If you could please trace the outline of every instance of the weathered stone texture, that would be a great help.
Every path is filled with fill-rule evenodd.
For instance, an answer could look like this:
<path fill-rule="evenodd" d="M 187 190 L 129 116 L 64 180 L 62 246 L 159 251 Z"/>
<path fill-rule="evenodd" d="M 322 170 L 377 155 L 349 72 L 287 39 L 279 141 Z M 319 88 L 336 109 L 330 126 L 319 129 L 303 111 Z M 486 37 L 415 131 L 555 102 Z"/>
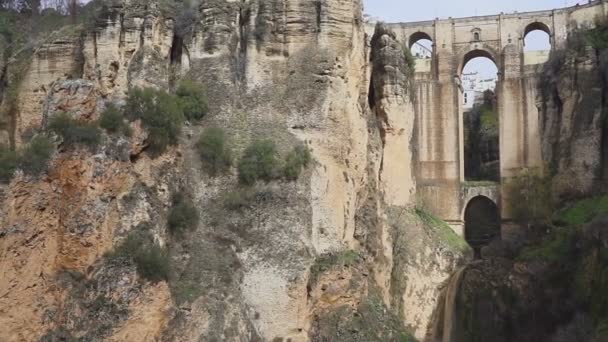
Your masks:
<path fill-rule="evenodd" d="M 605 110 L 605 64 L 600 62 L 598 58 L 605 59 L 605 52 L 600 58 L 595 50 L 589 48 L 578 52 L 569 46 L 562 50 L 555 51 L 543 71 L 539 101 L 541 105 L 540 119 L 541 125 L 543 159 L 548 163 L 553 180 L 555 194 L 566 198 L 590 194 L 600 190 L 600 182 L 603 177 L 603 145 L 605 137 L 603 131 Z"/>

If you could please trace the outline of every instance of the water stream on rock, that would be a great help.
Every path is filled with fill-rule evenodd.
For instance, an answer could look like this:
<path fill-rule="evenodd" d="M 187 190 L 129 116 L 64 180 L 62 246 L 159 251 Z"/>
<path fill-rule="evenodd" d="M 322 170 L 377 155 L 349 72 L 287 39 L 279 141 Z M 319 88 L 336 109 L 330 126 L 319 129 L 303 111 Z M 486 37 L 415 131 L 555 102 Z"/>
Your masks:
<path fill-rule="evenodd" d="M 440 303 L 438 307 L 435 321 L 433 325 L 433 330 L 429 341 L 434 342 L 458 342 L 458 332 L 456 327 L 457 317 L 457 309 L 456 305 L 458 293 L 460 289 L 461 282 L 463 278 L 467 266 L 461 266 L 451 277 L 447 286 L 440 297 Z"/>

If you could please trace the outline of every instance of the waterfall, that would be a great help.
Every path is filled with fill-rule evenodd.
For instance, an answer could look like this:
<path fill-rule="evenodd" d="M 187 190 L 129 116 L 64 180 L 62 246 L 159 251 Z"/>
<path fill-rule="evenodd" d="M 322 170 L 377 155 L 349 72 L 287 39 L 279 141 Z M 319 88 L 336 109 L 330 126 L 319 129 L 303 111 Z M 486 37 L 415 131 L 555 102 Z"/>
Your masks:
<path fill-rule="evenodd" d="M 429 342 L 458 342 L 455 326 L 458 318 L 456 317 L 457 311 L 456 303 L 461 282 L 467 266 L 463 266 L 456 271 L 451 277 L 447 286 L 440 297 L 440 302 L 436 312 L 431 335 Z"/>

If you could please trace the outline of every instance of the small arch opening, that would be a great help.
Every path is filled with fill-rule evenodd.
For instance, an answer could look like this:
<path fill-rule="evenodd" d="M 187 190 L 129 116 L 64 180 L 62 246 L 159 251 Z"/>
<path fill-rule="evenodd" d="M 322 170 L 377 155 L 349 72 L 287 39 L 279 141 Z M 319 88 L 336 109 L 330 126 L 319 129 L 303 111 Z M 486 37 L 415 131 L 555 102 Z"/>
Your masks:
<path fill-rule="evenodd" d="M 416 62 L 416 72 L 430 72 L 431 70 L 432 61 L 434 50 L 434 46 L 433 42 L 431 38 L 427 33 L 421 32 L 417 32 L 410 36 L 409 43 L 409 47 L 412 54 Z"/>
<path fill-rule="evenodd" d="M 524 65 L 530 65 L 543 64 L 548 60 L 550 52 L 552 48 L 551 41 L 551 33 L 548 27 L 544 23 L 536 22 L 527 26 L 524 32 L 523 42 L 524 58 Z"/>
<path fill-rule="evenodd" d="M 474 32 L 474 41 L 480 41 L 480 33 L 478 32 Z"/>
<path fill-rule="evenodd" d="M 471 199 L 467 205 L 464 218 L 465 222 L 465 239 L 474 250 L 476 257 L 480 257 L 482 247 L 487 246 L 493 239 L 499 239 L 501 234 L 500 225 L 500 216 L 498 206 L 491 200 L 484 196 L 478 196 Z"/>
<path fill-rule="evenodd" d="M 464 177 L 466 181 L 489 181 L 496 182 L 500 181 L 499 121 L 498 104 L 495 90 L 498 79 L 498 68 L 491 54 L 486 51 L 476 50 L 466 55 L 461 76 L 462 92 L 461 103 L 463 115 L 464 165 Z"/>

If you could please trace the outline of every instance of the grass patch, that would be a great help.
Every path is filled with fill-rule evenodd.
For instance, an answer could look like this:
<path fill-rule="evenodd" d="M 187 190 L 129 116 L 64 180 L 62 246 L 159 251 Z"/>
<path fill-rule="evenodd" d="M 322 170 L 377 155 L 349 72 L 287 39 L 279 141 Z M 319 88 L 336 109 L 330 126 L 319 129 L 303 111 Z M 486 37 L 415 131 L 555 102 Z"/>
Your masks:
<path fill-rule="evenodd" d="M 448 224 L 444 221 L 425 210 L 419 208 L 415 209 L 415 213 L 422 223 L 423 223 L 432 229 L 432 231 L 436 233 L 439 238 L 439 240 L 446 244 L 453 249 L 464 253 L 470 250 L 470 247 L 466 241 L 462 237 L 458 236 Z"/>
<path fill-rule="evenodd" d="M 524 261 L 541 260 L 551 263 L 555 263 L 559 262 L 565 258 L 570 258 L 574 255 L 576 247 L 576 239 L 577 229 L 558 227 L 552 233 L 545 241 L 538 246 L 528 247 L 523 250 L 518 258 L 520 260 Z"/>
<path fill-rule="evenodd" d="M 576 202 L 568 208 L 559 212 L 557 216 L 557 221 L 561 224 L 569 226 L 577 226 L 592 221 L 595 217 L 608 214 L 608 195 L 595 197 L 581 200 Z"/>
<path fill-rule="evenodd" d="M 257 195 L 257 191 L 251 188 L 239 188 L 224 195 L 221 200 L 224 207 L 231 210 L 240 210 L 248 207 L 254 202 Z"/>

